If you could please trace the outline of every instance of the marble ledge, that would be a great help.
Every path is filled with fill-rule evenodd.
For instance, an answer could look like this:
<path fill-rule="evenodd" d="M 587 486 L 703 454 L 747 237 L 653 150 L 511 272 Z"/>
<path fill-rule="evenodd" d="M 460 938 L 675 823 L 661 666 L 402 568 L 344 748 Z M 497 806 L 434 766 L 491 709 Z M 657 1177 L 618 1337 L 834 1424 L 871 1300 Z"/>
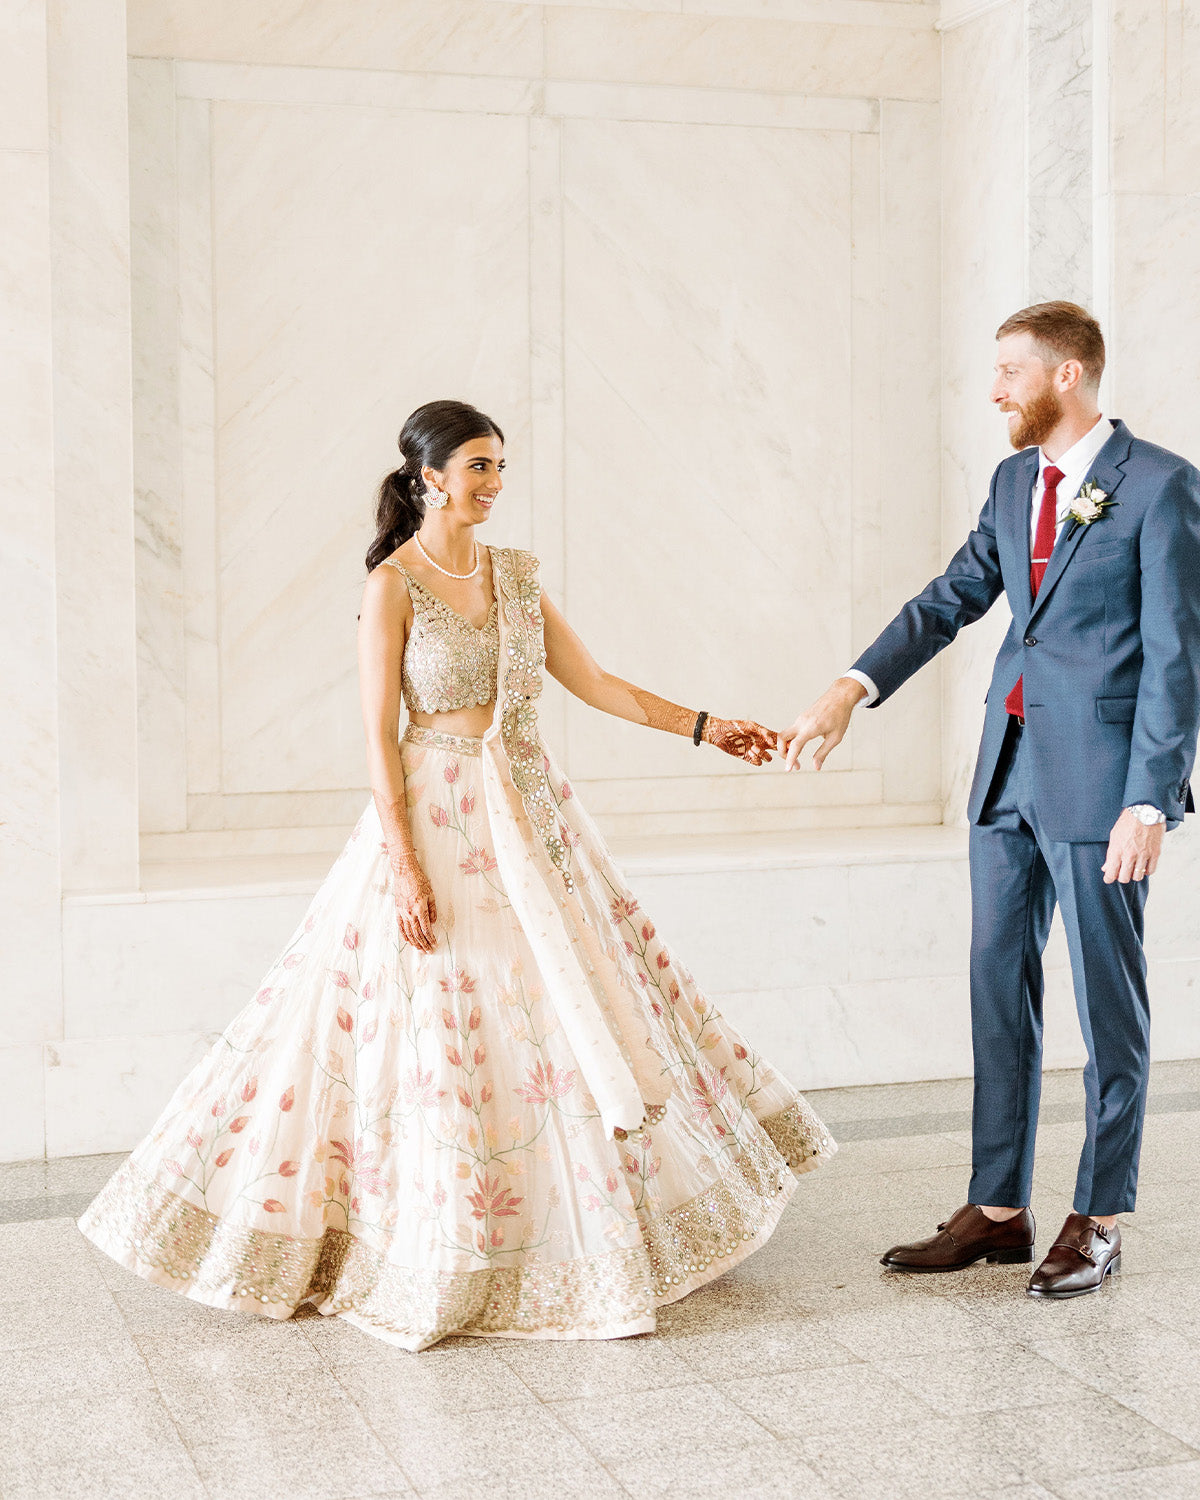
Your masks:
<path fill-rule="evenodd" d="M 198 101 L 244 102 L 543 117 L 698 124 L 878 134 L 879 102 L 871 97 L 828 97 L 812 94 L 646 84 L 604 83 L 547 79 L 543 84 L 521 79 L 326 68 L 184 61 L 174 64 L 177 97 Z"/>
<path fill-rule="evenodd" d="M 607 844 L 621 868 L 631 874 L 646 875 L 798 869 L 966 861 L 967 829 L 928 824 L 912 826 L 764 832 L 759 834 L 676 835 L 668 837 L 608 839 Z M 163 901 L 313 893 L 326 875 L 337 850 L 290 854 L 233 855 L 194 860 L 181 859 L 143 862 L 139 890 L 68 894 L 63 898 L 64 907 L 134 904 Z"/>

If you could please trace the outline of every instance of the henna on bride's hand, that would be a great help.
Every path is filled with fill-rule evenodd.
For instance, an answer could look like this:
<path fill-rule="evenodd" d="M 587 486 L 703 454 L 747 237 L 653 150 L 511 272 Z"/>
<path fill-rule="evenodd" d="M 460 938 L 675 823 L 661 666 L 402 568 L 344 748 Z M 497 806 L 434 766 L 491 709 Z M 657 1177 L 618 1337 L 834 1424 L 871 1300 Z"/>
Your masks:
<path fill-rule="evenodd" d="M 424 952 L 433 952 L 436 946 L 434 927 L 437 919 L 436 902 L 430 881 L 414 855 L 389 853 L 389 861 L 393 874 L 393 885 L 398 925 L 406 942 Z"/>
<path fill-rule="evenodd" d="M 770 751 L 777 748 L 777 737 L 775 733 L 754 721 L 733 721 L 710 717 L 706 722 L 702 738 L 725 753 L 754 765 L 760 765 L 772 761 Z"/>

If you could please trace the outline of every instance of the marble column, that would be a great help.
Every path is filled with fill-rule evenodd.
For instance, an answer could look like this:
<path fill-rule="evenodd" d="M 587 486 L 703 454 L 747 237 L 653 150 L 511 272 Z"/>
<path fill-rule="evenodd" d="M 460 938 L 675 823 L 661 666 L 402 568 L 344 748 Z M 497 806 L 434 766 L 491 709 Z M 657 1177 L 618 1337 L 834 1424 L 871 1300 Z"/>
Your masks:
<path fill-rule="evenodd" d="M 4 775 L 0 783 L 0 837 L 4 850 L 0 866 L 0 964 L 5 979 L 0 994 L 0 1096 L 6 1102 L 0 1128 L 0 1160 L 41 1154 L 44 1138 L 42 1043 L 60 1025 L 60 951 L 55 628 L 54 441 L 51 320 L 48 102 L 46 91 L 47 24 L 44 4 L 29 3 L 6 9 L 0 22 L 0 201 L 6 205 L 4 233 L 0 237 L 0 303 L 5 313 L 5 337 L 0 343 L 0 401 L 6 417 L 0 432 L 0 646 L 5 664 Z"/>
<path fill-rule="evenodd" d="M 130 228 L 126 32 L 124 0 L 51 0 L 47 8 L 50 106 L 50 209 L 53 292 L 55 545 L 57 566 L 58 715 L 62 877 L 65 890 L 133 889 L 137 881 L 136 667 L 130 305 Z"/>

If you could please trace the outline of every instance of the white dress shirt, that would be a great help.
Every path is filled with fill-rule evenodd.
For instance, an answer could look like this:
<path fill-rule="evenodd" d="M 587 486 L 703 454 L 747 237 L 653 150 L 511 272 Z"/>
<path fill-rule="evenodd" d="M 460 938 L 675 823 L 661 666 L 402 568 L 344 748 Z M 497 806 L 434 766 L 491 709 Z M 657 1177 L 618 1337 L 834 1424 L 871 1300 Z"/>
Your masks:
<path fill-rule="evenodd" d="M 1058 487 L 1056 542 L 1072 505 L 1098 454 L 1115 429 L 1112 421 L 1101 416 L 1092 428 L 1068 450 L 1053 461 L 1040 449 L 1038 477 L 1031 497 L 1030 516 L 1031 556 L 1045 487 L 1045 469 L 1053 464 L 1064 476 Z M 868 707 L 878 699 L 879 693 L 875 683 L 864 673 L 852 668 L 843 674 L 858 682 L 866 689 L 867 697 L 862 702 Z"/>

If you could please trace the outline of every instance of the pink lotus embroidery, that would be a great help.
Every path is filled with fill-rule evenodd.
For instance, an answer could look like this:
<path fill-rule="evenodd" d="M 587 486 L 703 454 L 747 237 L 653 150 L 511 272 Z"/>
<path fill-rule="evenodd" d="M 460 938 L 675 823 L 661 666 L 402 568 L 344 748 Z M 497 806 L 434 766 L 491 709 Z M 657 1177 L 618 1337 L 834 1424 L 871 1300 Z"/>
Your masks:
<path fill-rule="evenodd" d="M 228 1129 L 233 1133 L 240 1133 L 245 1127 L 249 1123 L 250 1115 L 239 1115 L 230 1122 Z"/>
<path fill-rule="evenodd" d="M 444 778 L 447 783 L 452 784 L 456 783 L 460 775 L 460 768 L 458 762 L 456 761 L 447 765 L 443 772 Z"/>
<path fill-rule="evenodd" d="M 234 1148 L 230 1147 L 219 1154 L 215 1159 L 215 1166 L 219 1168 L 224 1167 L 229 1161 L 234 1153 Z"/>
<path fill-rule="evenodd" d="M 339 1007 L 336 1018 L 339 1028 L 348 1033 L 353 1031 L 354 1022 L 352 1017 L 348 1011 L 343 1008 Z"/>
<path fill-rule="evenodd" d="M 203 1143 L 203 1139 L 199 1132 L 193 1128 L 189 1128 L 186 1138 L 189 1145 L 198 1150 Z"/>
<path fill-rule="evenodd" d="M 692 1085 L 694 1116 L 699 1120 L 704 1119 L 712 1109 L 716 1107 L 727 1093 L 727 1085 L 724 1068 L 717 1070 L 703 1063 L 699 1063 Z"/>
<path fill-rule="evenodd" d="M 280 1096 L 279 1107 L 282 1112 L 287 1112 L 291 1110 L 294 1104 L 295 1092 L 294 1094 L 294 1085 L 288 1087 L 286 1091 Z"/>
<path fill-rule="evenodd" d="M 264 1210 L 269 1213 L 279 1213 L 286 1212 L 285 1205 L 277 1199 L 271 1198 L 264 1201 L 263 1206 Z"/>
<path fill-rule="evenodd" d="M 380 1196 L 386 1191 L 388 1184 L 387 1179 L 375 1163 L 376 1151 L 366 1146 L 365 1138 L 360 1136 L 354 1143 L 344 1140 L 331 1140 L 330 1147 L 332 1156 L 343 1163 L 346 1168 L 353 1172 L 356 1184 L 374 1196 Z"/>
<path fill-rule="evenodd" d="M 253 1100 L 256 1095 L 258 1082 L 257 1074 L 246 1081 L 243 1085 L 241 1095 L 243 1102 L 249 1102 Z"/>
<path fill-rule="evenodd" d="M 461 968 L 452 968 L 446 978 L 439 981 L 442 991 L 447 994 L 460 993 L 472 993 L 476 987 L 476 982 Z"/>
<path fill-rule="evenodd" d="M 556 1069 L 552 1063 L 539 1062 L 528 1070 L 527 1081 L 515 1090 L 518 1095 L 531 1103 L 546 1104 L 551 1100 L 564 1097 L 574 1086 L 576 1075 L 574 1070 Z"/>
<path fill-rule="evenodd" d="M 467 792 L 461 798 L 459 803 L 461 812 L 468 817 L 473 812 L 475 804 L 475 794 L 472 792 Z"/>
<path fill-rule="evenodd" d="M 337 988 L 344 989 L 351 987 L 351 981 L 349 975 L 343 971 L 332 971 L 332 981 Z"/>
<path fill-rule="evenodd" d="M 407 1105 L 419 1105 L 425 1109 L 437 1104 L 439 1100 L 445 1096 L 446 1090 L 438 1089 L 434 1083 L 432 1070 L 422 1071 L 418 1068 L 413 1068 L 405 1075 L 402 1086 L 403 1095 Z"/>
<path fill-rule="evenodd" d="M 296 969 L 303 961 L 303 955 L 298 953 L 293 952 L 288 954 L 283 961 L 283 967 L 289 970 Z"/>
<path fill-rule="evenodd" d="M 497 861 L 482 847 L 472 848 L 471 854 L 459 864 L 460 870 L 469 875 L 484 873 L 489 873 L 497 868 Z"/>
<path fill-rule="evenodd" d="M 343 940 L 343 946 L 352 951 L 357 948 L 359 941 L 359 934 L 356 928 L 351 924 L 347 924 Z"/>
<path fill-rule="evenodd" d="M 618 924 L 623 920 L 630 918 L 638 912 L 639 906 L 638 902 L 631 898 L 616 897 L 611 901 L 610 912 L 613 921 Z"/>
<path fill-rule="evenodd" d="M 291 1177 L 296 1175 L 300 1169 L 300 1162 L 293 1160 L 286 1160 L 281 1162 L 278 1170 L 280 1175 L 284 1177 Z"/>
<path fill-rule="evenodd" d="M 561 791 L 561 796 L 563 800 L 570 800 L 573 795 L 573 790 L 569 782 L 564 781 Z"/>
<path fill-rule="evenodd" d="M 509 1188 L 501 1185 L 499 1175 L 494 1178 L 485 1172 L 481 1174 L 477 1172 L 474 1179 L 476 1191 L 467 1195 L 467 1202 L 472 1205 L 472 1217 L 483 1220 L 490 1214 L 494 1217 L 515 1216 L 524 1198 L 513 1196 Z"/>
<path fill-rule="evenodd" d="M 445 809 L 439 805 L 434 804 L 429 807 L 430 816 L 435 826 L 444 828 L 448 826 L 450 821 L 449 815 Z"/>

